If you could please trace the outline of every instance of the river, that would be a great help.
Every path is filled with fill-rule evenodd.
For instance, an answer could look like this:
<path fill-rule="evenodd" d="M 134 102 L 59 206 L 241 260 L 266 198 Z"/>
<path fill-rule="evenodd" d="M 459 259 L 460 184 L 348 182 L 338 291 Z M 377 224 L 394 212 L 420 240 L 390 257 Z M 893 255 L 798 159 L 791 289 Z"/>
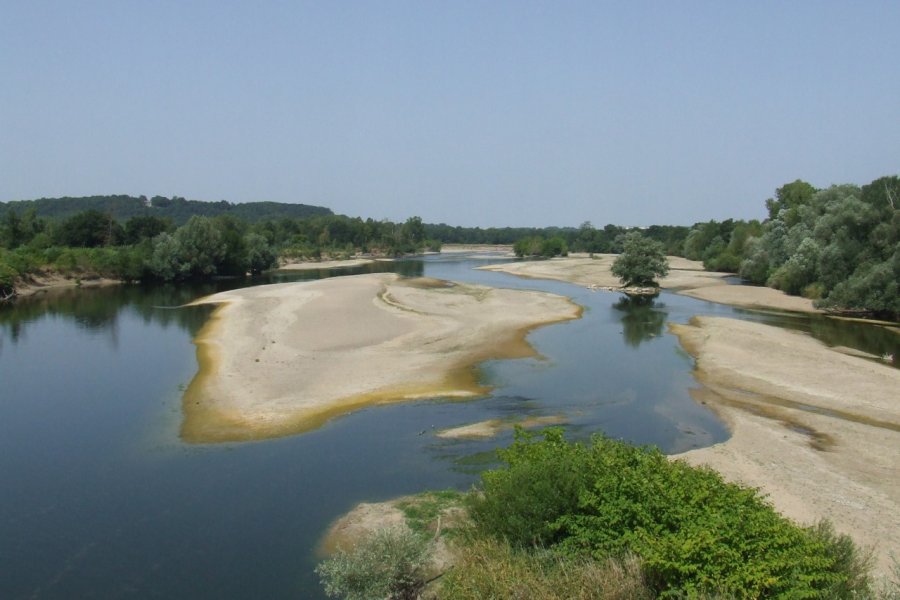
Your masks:
<path fill-rule="evenodd" d="M 0 598 L 325 598 L 314 575 L 315 545 L 331 521 L 361 501 L 376 501 L 429 489 L 469 489 L 482 469 L 495 464 L 493 450 L 510 442 L 508 431 L 489 441 L 445 440 L 433 435 L 440 429 L 488 419 L 521 416 L 563 416 L 570 436 L 583 438 L 597 432 L 673 453 L 726 440 L 728 430 L 704 407 L 690 398 L 692 360 L 666 330 L 666 322 L 684 322 L 697 313 L 760 320 L 813 333 L 831 343 L 877 353 L 895 341 L 875 327 L 810 317 L 744 311 L 664 292 L 653 301 L 631 302 L 612 292 L 594 292 L 564 283 L 521 279 L 500 273 L 472 270 L 484 261 L 470 256 L 437 256 L 360 268 L 272 275 L 252 280 L 227 280 L 199 286 L 123 286 L 47 293 L 0 309 Z M 264 442 L 204 445 L 185 444 L 178 438 L 182 394 L 198 368 L 191 340 L 210 314 L 210 307 L 176 308 L 199 296 L 236 286 L 360 273 L 383 270 L 505 287 L 542 290 L 567 295 L 586 308 L 582 319 L 539 328 L 528 336 L 541 357 L 482 363 L 480 377 L 494 389 L 487 397 L 462 402 L 437 399 L 363 409 L 306 434 Z"/>

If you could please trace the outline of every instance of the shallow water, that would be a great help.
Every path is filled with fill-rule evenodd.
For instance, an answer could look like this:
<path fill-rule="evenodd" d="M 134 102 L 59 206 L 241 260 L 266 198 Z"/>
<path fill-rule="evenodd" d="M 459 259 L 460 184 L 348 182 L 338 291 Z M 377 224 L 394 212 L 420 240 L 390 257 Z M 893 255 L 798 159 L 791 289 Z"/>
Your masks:
<path fill-rule="evenodd" d="M 178 440 L 181 394 L 197 370 L 192 338 L 208 316 L 210 307 L 175 308 L 201 295 L 246 283 L 237 279 L 196 287 L 117 287 L 50 294 L 0 309 L 0 598 L 136 597 L 141 598 L 324 598 L 313 573 L 315 544 L 331 520 L 361 501 L 374 501 L 434 488 L 468 489 L 480 470 L 493 463 L 493 449 L 511 441 L 510 431 L 486 441 L 443 440 L 434 436 L 436 430 L 486 419 L 562 415 L 573 437 L 599 432 L 676 452 L 726 439 L 728 433 L 712 415 L 689 397 L 692 361 L 665 328 L 667 321 L 684 322 L 697 313 L 766 320 L 831 337 L 833 343 L 879 353 L 896 341 L 894 332 L 855 324 L 824 326 L 817 319 L 746 312 L 666 293 L 649 303 L 627 303 L 617 294 L 590 291 L 562 283 L 521 279 L 471 268 L 485 262 L 439 256 L 361 268 L 281 274 L 253 281 L 259 283 L 385 270 L 507 287 L 545 290 L 570 296 L 586 308 L 583 319 L 540 328 L 529 336 L 542 358 L 487 362 L 480 367 L 482 377 L 495 391 L 484 398 L 463 402 L 434 400 L 370 408 L 335 420 L 316 431 L 284 439 L 244 444 L 187 445 Z"/>

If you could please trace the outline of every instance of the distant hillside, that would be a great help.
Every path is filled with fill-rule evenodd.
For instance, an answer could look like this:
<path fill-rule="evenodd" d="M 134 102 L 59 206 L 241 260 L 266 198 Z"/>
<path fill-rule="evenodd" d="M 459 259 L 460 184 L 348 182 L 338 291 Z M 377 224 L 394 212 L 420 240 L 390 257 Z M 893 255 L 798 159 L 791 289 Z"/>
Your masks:
<path fill-rule="evenodd" d="M 171 218 L 177 225 L 181 225 L 194 215 L 215 216 L 226 214 L 251 222 L 269 219 L 287 218 L 302 218 L 334 214 L 330 209 L 318 206 L 269 202 L 230 203 L 226 201 L 212 202 L 189 200 L 176 196 L 171 198 L 156 196 L 148 200 L 145 196 L 110 195 L 104 196 L 51 198 L 5 202 L 0 202 L 0 217 L 11 209 L 20 214 L 32 208 L 36 210 L 37 216 L 52 219 L 64 218 L 83 211 L 92 209 L 111 214 L 119 221 L 125 221 L 135 216 L 151 215 Z"/>

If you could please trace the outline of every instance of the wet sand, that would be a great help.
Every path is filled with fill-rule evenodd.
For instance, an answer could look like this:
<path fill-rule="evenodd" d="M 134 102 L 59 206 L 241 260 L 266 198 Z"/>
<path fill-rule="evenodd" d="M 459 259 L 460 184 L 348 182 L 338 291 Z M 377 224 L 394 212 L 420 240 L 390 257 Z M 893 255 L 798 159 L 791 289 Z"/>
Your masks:
<path fill-rule="evenodd" d="M 331 418 L 368 405 L 437 396 L 464 397 L 482 394 L 486 391 L 476 380 L 473 366 L 487 359 L 522 357 L 535 354 L 524 338 L 531 327 L 579 317 L 581 309 L 567 298 L 540 292 L 495 289 L 429 279 L 403 280 L 393 274 L 371 274 L 314 281 L 261 286 L 221 293 L 201 299 L 196 304 L 220 304 L 196 339 L 200 369 L 183 399 L 184 419 L 180 435 L 187 441 L 201 443 L 260 439 L 283 436 L 315 428 Z"/>
<path fill-rule="evenodd" d="M 828 518 L 840 532 L 850 534 L 860 545 L 875 548 L 876 568 L 883 575 L 890 573 L 892 553 L 900 557 L 900 371 L 879 362 L 837 352 L 807 335 L 770 326 L 727 318 L 695 317 L 689 325 L 669 325 L 686 349 L 696 358 L 696 376 L 705 386 L 694 391 L 695 398 L 711 407 L 728 425 L 733 435 L 727 442 L 677 455 L 691 463 L 709 465 L 730 480 L 760 488 L 780 512 L 803 524 Z"/>

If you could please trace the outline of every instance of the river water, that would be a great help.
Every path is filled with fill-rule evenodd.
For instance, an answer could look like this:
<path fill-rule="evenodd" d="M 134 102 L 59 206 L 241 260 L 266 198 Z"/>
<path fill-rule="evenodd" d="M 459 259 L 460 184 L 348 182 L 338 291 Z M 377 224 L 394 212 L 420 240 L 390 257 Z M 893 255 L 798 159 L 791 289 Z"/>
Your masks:
<path fill-rule="evenodd" d="M 488 441 L 444 440 L 433 435 L 439 429 L 495 418 L 561 416 L 571 438 L 583 438 L 597 432 L 675 453 L 727 439 L 727 432 L 717 418 L 690 398 L 692 360 L 666 330 L 666 322 L 683 322 L 698 314 L 760 320 L 813 333 L 830 344 L 850 346 L 880 354 L 896 347 L 896 335 L 881 328 L 826 319 L 742 311 L 664 292 L 653 301 L 631 302 L 616 293 L 590 291 L 564 283 L 521 279 L 472 268 L 485 262 L 468 256 L 436 256 L 361 268 L 273 275 L 259 279 L 222 281 L 202 286 L 118 287 L 50 293 L 0 308 L 0 598 L 325 598 L 314 574 L 316 544 L 331 521 L 361 501 L 377 501 L 430 489 L 469 489 L 482 469 L 494 465 L 494 449 L 510 443 L 511 432 Z M 483 363 L 479 375 L 494 391 L 485 397 L 464 402 L 435 399 L 366 409 L 332 421 L 314 432 L 276 440 L 241 444 L 191 445 L 180 442 L 181 395 L 197 370 L 193 337 L 211 312 L 209 307 L 175 308 L 199 296 L 233 286 L 371 272 L 378 269 L 504 287 L 544 290 L 568 296 L 586 308 L 582 319 L 536 329 L 529 337 L 541 357 Z"/>

